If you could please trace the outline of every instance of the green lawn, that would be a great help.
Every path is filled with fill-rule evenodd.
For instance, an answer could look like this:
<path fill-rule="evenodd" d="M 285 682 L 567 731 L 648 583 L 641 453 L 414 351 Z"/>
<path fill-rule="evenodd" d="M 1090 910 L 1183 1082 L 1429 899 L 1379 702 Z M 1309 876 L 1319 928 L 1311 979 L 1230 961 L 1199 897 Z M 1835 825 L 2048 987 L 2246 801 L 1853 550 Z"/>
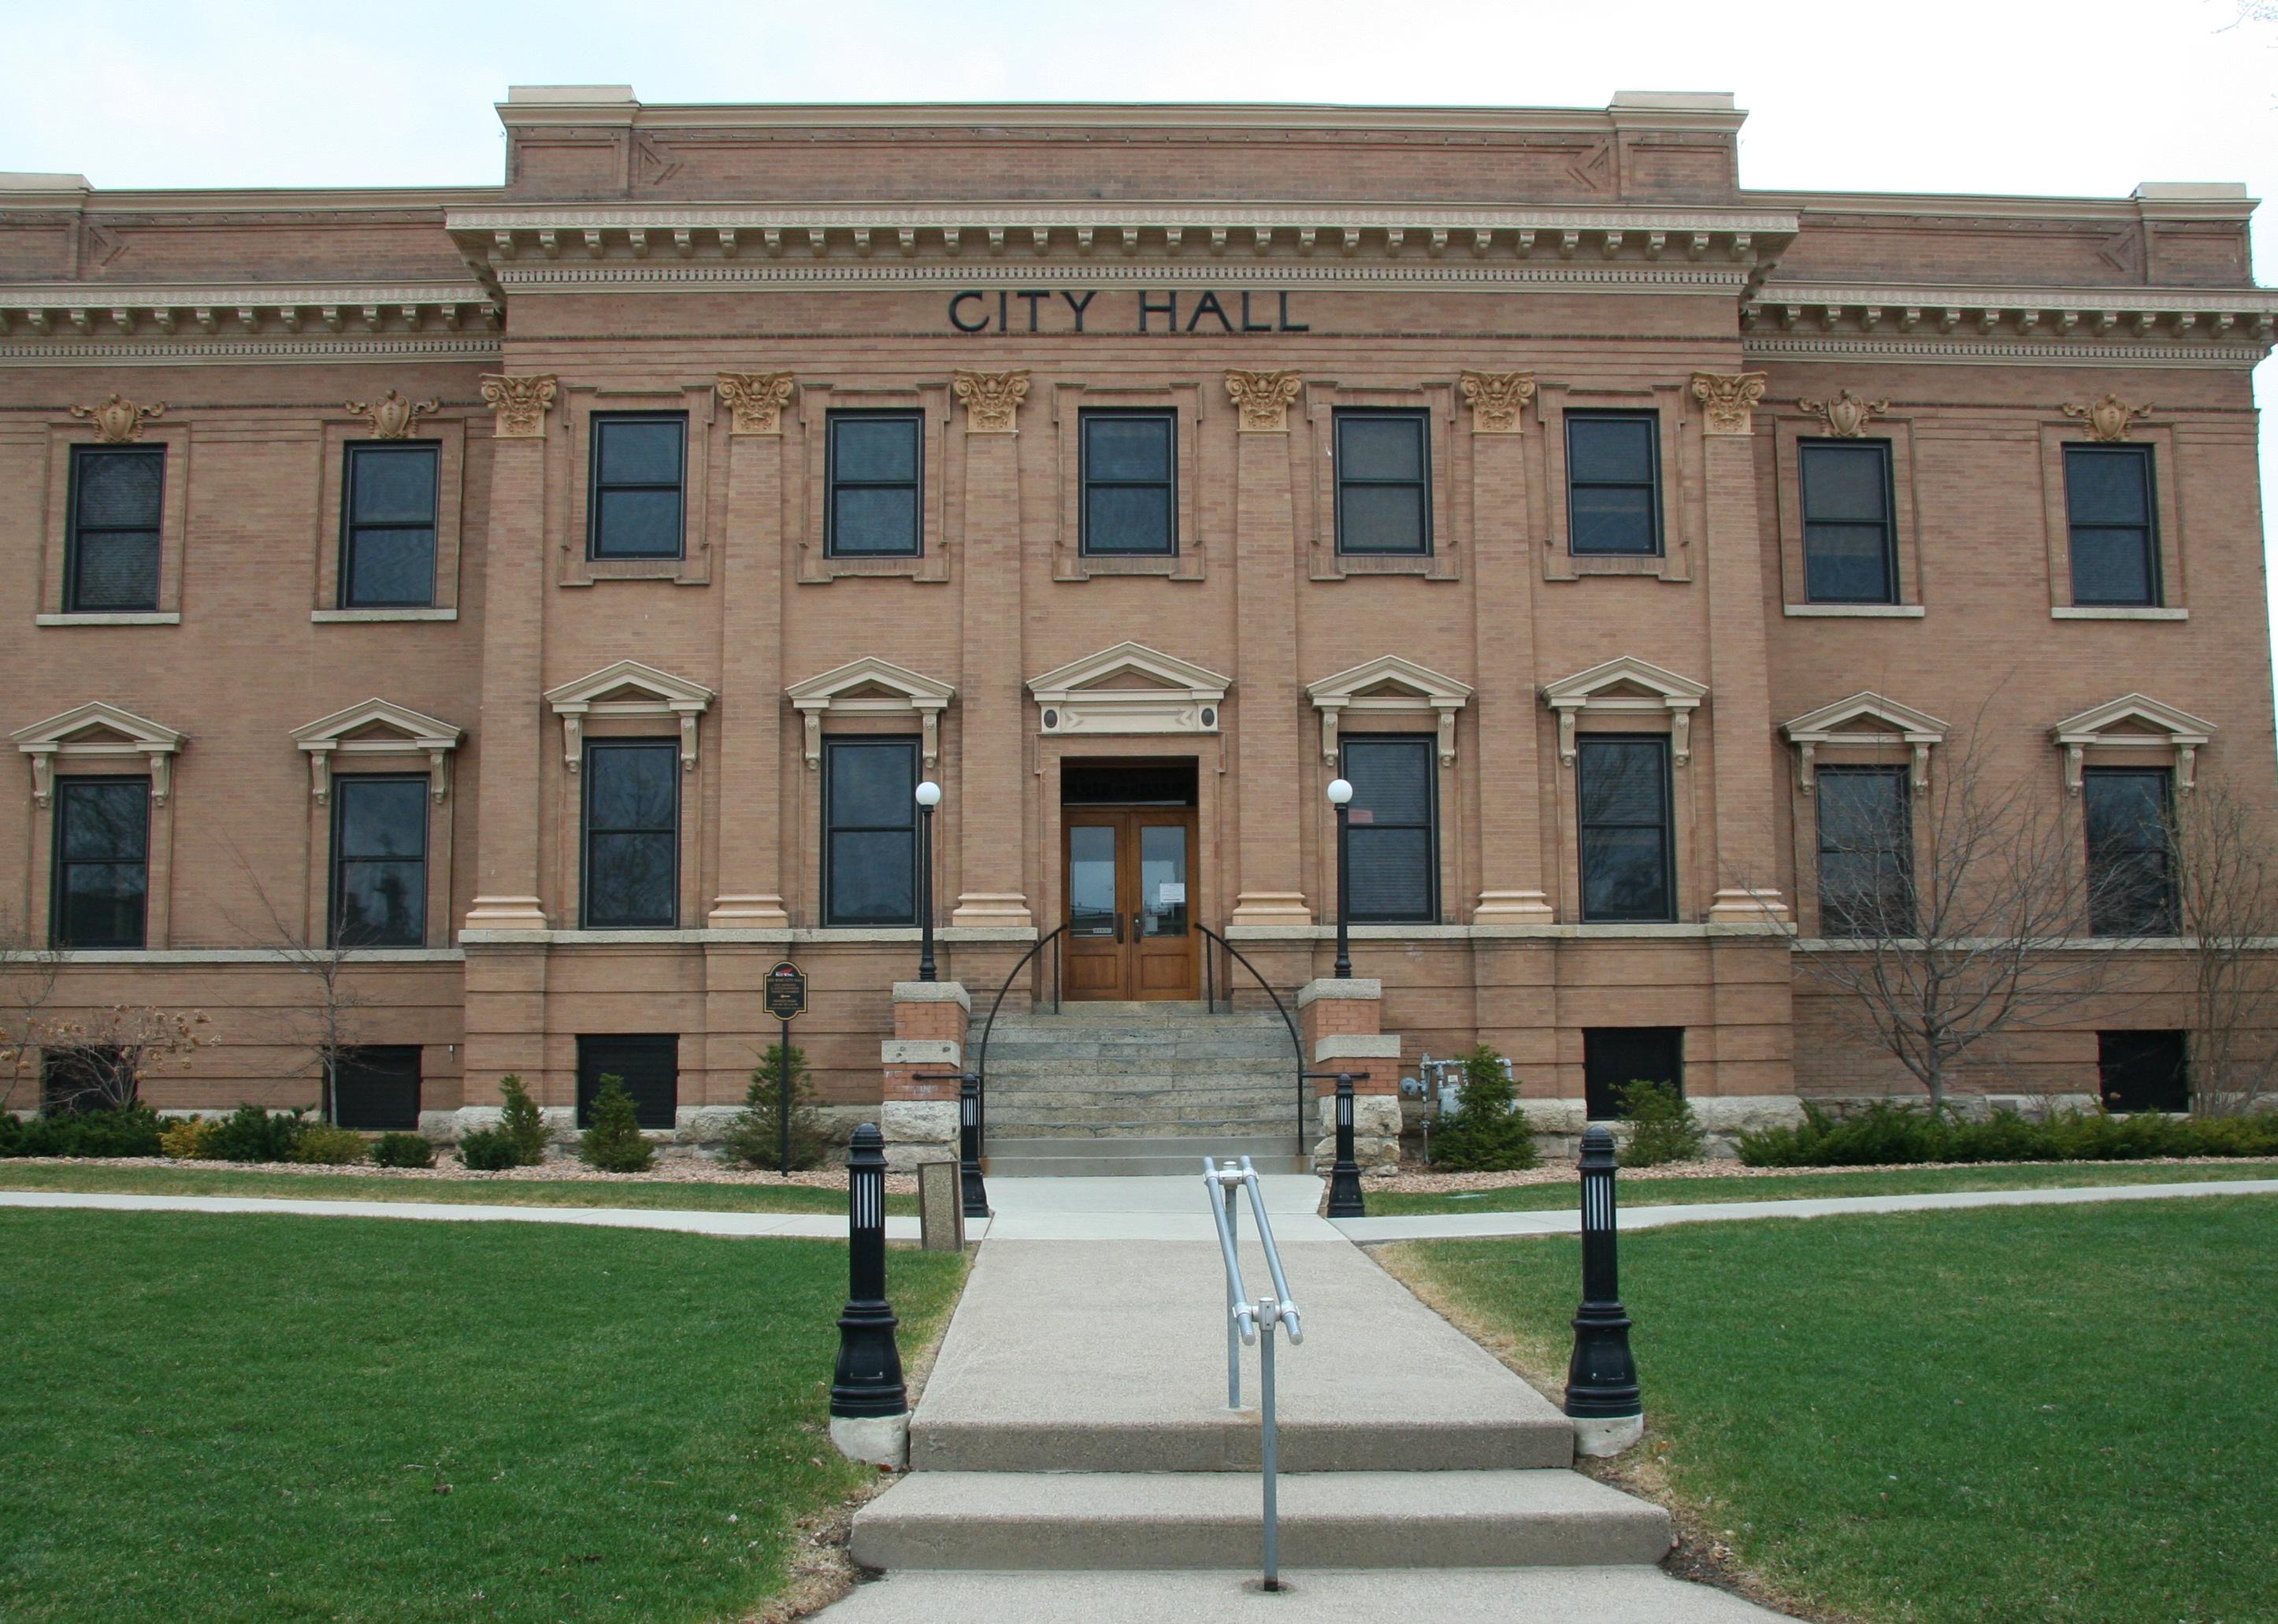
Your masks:
<path fill-rule="evenodd" d="M 624 1620 L 659 1624 L 740 1618 L 783 1584 L 799 1519 L 834 1505 L 873 1475 L 837 1457 L 822 1430 L 846 1276 L 843 1245 L 518 1224 L 448 1224 L 248 1216 L 0 1211 L 0 1614 L 13 1624 L 161 1619 L 173 1624 Z M 906 1353 L 936 1334 L 962 1277 L 962 1258 L 897 1249 L 890 1269 Z"/>
<path fill-rule="evenodd" d="M 454 1202 L 548 1207 L 601 1207 L 697 1210 L 845 1213 L 848 1201 L 845 1192 L 791 1186 L 715 1185 L 646 1179 L 630 1176 L 602 1180 L 414 1179 L 344 1173 L 299 1173 L 247 1170 L 201 1163 L 169 1167 L 113 1167 L 98 1161 L 64 1164 L 0 1161 L 0 1190 L 101 1192 L 175 1195 L 218 1195 L 299 1199 Z M 913 1195 L 889 1195 L 887 1212 L 913 1215 L 918 1208 Z"/>
<path fill-rule="evenodd" d="M 1776 1178 L 1622 1178 L 1618 1201 L 1624 1207 L 1705 1202 L 1754 1201 L 1834 1196 L 2278 1178 L 2278 1161 L 2242 1161 L 2159 1165 L 2125 1163 L 2007 1164 L 1966 1168 L 1845 1170 L 1785 1175 Z M 1451 1193 L 1367 1192 L 1369 1216 L 1499 1211 L 1572 1210 L 1578 1207 L 1577 1181 Z"/>
<path fill-rule="evenodd" d="M 1622 1243 L 1622 1278 L 1659 1467 L 1677 1503 L 1782 1594 L 1874 1624 L 2241 1624 L 2278 1618 L 2278 1498 L 2269 1487 L 2278 1445 L 2278 1198 L 2209 1199 L 1713 1224 L 1636 1232 Z M 1578 1288 L 1579 1243 L 1563 1239 L 1415 1243 L 1383 1255 L 1537 1372 L 1563 1371 Z"/>

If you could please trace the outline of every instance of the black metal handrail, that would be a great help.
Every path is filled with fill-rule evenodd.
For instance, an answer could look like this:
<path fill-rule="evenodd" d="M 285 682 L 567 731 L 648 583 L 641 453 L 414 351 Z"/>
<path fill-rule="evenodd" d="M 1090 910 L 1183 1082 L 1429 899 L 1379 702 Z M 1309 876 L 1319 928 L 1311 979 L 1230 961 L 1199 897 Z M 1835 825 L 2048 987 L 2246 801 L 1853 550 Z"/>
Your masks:
<path fill-rule="evenodd" d="M 1047 944 L 1055 944 L 1054 1009 L 1058 1009 L 1060 996 L 1058 939 L 1070 927 L 1064 922 L 1034 943 L 1010 971 L 992 1002 L 983 1028 L 973 1071 L 976 1093 L 976 1118 L 975 1134 L 976 1154 L 985 1141 L 986 1086 L 988 1046 L 1002 1002 L 1021 973 Z"/>
<path fill-rule="evenodd" d="M 1297 1102 L 1297 1133 L 1302 1146 L 1307 1139 L 1311 1102 L 1307 1092 L 1308 1061 L 1296 1025 L 1278 993 L 1251 962 L 1220 934 L 1197 922 L 1195 927 L 1207 941 L 1224 949 L 1231 959 L 1241 964 L 1271 998 L 1291 1038 L 1296 1061 Z M 1215 1010 L 1215 984 L 1208 975 L 1211 961 L 1207 949 L 1204 954 L 1209 1007 Z M 1227 1004 L 1231 1011 L 1233 993 L 1230 969 L 1227 975 Z"/>

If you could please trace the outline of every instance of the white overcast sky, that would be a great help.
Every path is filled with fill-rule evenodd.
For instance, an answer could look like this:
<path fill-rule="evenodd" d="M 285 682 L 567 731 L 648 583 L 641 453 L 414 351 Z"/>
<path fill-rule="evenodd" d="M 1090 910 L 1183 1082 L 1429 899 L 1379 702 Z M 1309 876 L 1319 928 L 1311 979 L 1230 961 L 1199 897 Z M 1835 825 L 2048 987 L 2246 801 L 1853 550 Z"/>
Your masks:
<path fill-rule="evenodd" d="M 2240 179 L 2278 216 L 2278 23 L 2237 22 L 2243 0 L 1945 0 L 1761 7 L 1708 0 L 1219 0 L 1219 4 L 1003 0 L 632 0 L 289 4 L 219 0 L 72 6 L 67 28 L 50 0 L 0 0 L 0 170 L 82 172 L 99 187 L 489 184 L 501 178 L 502 142 L 493 106 L 510 83 L 631 83 L 643 101 L 1219 101 L 1601 106 L 1617 88 L 1732 90 L 1750 116 L 1740 140 L 1741 181 L 1747 187 L 2125 196 L 2140 179 Z M 2278 364 L 2259 369 L 2266 515 L 2278 502 Z M 2278 219 L 2258 217 L 2257 279 L 2278 285 Z"/>

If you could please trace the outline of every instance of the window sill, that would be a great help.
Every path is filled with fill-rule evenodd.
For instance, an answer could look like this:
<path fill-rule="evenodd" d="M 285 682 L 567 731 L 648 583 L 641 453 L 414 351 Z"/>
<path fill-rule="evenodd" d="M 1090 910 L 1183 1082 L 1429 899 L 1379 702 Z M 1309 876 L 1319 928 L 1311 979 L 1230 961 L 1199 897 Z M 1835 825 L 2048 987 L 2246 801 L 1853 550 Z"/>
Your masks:
<path fill-rule="evenodd" d="M 1385 575 L 1430 575 L 1437 561 L 1432 554 L 1395 555 L 1338 553 L 1334 559 L 1335 569 L 1347 576 Z"/>
<path fill-rule="evenodd" d="M 455 621 L 459 617 L 455 607 L 414 607 L 381 609 L 314 609 L 310 614 L 311 622 L 322 624 L 394 622 L 410 621 Z"/>
<path fill-rule="evenodd" d="M 72 949 L 0 952 L 0 963 L 33 963 L 40 960 L 80 964 L 271 964 L 305 965 L 333 957 L 333 949 L 255 948 L 251 949 Z M 462 963 L 464 953 L 456 948 L 348 949 L 337 950 L 341 960 L 348 964 L 411 963 Z"/>
<path fill-rule="evenodd" d="M 874 556 L 870 557 L 822 557 L 813 567 L 816 574 L 800 577 L 805 583 L 820 583 L 844 577 L 914 577 L 921 580 L 946 578 L 926 573 L 927 558 L 921 554 Z"/>
<path fill-rule="evenodd" d="M 1169 576 L 1178 570 L 1181 560 L 1175 555 L 1079 554 L 1077 565 L 1089 576 Z"/>
<path fill-rule="evenodd" d="M 34 616 L 35 625 L 44 627 L 135 626 L 180 624 L 181 617 L 178 612 L 142 612 L 41 614 Z"/>
<path fill-rule="evenodd" d="M 2148 606 L 2060 606 L 2051 608 L 2052 618 L 2057 620 L 2080 620 L 2182 621 L 2189 619 L 2189 609 L 2179 607 Z"/>
<path fill-rule="evenodd" d="M 1907 604 L 1784 604 L 1782 612 L 1785 616 L 1801 618 L 1923 618 L 1926 612 L 1923 606 Z"/>
<path fill-rule="evenodd" d="M 535 930 L 462 930 L 457 934 L 461 945 L 543 945 L 570 947 L 768 944 L 774 945 L 918 945 L 921 935 L 918 926 L 808 927 L 760 929 L 658 928 L 618 930 L 558 929 Z M 1039 933 L 1032 926 L 937 926 L 934 935 L 939 945 L 1033 943 Z"/>

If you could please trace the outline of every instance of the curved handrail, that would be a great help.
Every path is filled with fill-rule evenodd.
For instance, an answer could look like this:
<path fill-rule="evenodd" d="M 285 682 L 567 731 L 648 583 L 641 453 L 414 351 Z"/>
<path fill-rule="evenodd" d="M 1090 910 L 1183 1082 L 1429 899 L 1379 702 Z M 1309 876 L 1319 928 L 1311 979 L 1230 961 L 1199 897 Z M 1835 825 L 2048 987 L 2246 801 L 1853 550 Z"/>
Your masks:
<path fill-rule="evenodd" d="M 1276 990 L 1245 957 L 1219 934 L 1197 922 L 1194 927 L 1207 940 L 1224 949 L 1231 958 L 1243 965 L 1271 998 L 1289 1034 L 1296 1058 L 1297 1102 L 1297 1133 L 1302 1143 L 1307 1133 L 1310 1101 L 1306 1090 L 1308 1063 L 1297 1026 Z M 1231 1007 L 1231 986 L 1227 996 Z"/>
<path fill-rule="evenodd" d="M 998 991 L 984 1025 L 974 1071 L 975 1077 L 980 1121 L 977 1125 L 976 1139 L 985 1132 L 986 1086 L 986 1064 L 989 1044 L 1003 1000 L 1020 974 L 1043 948 L 1053 942 L 1068 929 L 1068 925 L 1064 922 L 1034 943 L 1014 965 Z"/>

